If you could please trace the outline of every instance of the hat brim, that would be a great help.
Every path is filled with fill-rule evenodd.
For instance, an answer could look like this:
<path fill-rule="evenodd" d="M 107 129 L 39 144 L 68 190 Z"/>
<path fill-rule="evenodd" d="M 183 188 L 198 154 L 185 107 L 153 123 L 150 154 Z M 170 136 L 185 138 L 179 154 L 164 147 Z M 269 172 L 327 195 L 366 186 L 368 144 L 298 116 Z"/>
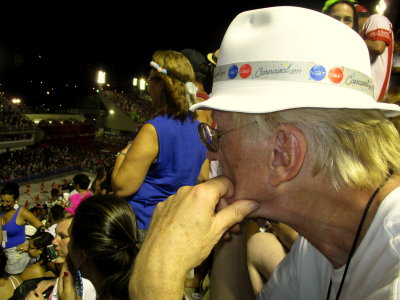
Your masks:
<path fill-rule="evenodd" d="M 374 101 L 372 97 L 360 91 L 354 90 L 349 88 L 319 83 L 287 82 L 279 81 L 267 81 L 261 86 L 257 79 L 253 81 L 226 81 L 214 83 L 212 92 L 208 100 L 192 105 L 189 110 L 206 109 L 247 113 L 268 113 L 290 109 L 301 108 L 336 108 L 359 109 L 374 109 L 381 110 L 388 117 L 392 117 L 400 115 L 400 105 L 378 102 Z"/>

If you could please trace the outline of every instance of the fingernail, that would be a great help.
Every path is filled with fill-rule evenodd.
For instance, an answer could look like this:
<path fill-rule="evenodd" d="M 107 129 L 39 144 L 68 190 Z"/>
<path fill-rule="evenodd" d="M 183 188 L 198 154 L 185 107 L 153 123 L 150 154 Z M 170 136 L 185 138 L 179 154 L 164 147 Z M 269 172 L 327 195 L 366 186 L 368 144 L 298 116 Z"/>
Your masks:
<path fill-rule="evenodd" d="M 68 272 L 64 272 L 64 276 L 68 276 L 70 274 Z"/>

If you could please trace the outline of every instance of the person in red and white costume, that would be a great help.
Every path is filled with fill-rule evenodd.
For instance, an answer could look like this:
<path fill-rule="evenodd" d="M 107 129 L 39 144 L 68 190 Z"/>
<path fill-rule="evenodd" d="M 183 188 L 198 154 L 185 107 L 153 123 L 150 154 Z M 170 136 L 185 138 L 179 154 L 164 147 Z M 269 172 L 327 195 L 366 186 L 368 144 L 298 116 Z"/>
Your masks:
<path fill-rule="evenodd" d="M 390 78 L 393 54 L 393 47 L 394 41 L 392 25 L 388 18 L 382 15 L 377 14 L 373 14 L 365 21 L 360 32 L 361 37 L 364 39 L 369 50 L 371 62 L 372 80 L 373 78 L 375 84 L 374 91 L 374 99 L 377 101 L 382 101 L 387 91 Z M 358 10 L 365 7 L 359 6 L 357 9 Z"/>

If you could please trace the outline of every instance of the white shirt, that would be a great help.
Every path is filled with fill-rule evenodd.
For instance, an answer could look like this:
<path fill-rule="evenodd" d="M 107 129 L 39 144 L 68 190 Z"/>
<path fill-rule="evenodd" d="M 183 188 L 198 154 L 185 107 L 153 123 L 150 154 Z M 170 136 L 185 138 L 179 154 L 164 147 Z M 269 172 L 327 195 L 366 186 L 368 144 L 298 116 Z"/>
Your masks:
<path fill-rule="evenodd" d="M 82 300 L 97 300 L 97 296 L 96 291 L 92 283 L 88 280 L 84 278 L 82 278 L 83 284 L 83 291 Z M 59 278 L 57 278 L 56 283 L 51 294 L 48 299 L 51 300 L 58 300 L 58 282 Z"/>
<path fill-rule="evenodd" d="M 340 295 L 340 300 L 366 299 L 370 300 L 393 299 L 400 299 L 400 188 L 397 188 L 388 195 L 381 204 L 364 238 L 355 252 L 350 264 L 342 291 Z M 330 280 L 332 277 L 332 287 L 330 299 L 335 299 L 345 266 L 335 270 L 327 259 L 303 237 L 299 237 L 292 247 L 291 251 L 279 265 L 258 296 L 258 299 L 267 299 L 286 300 L 295 299 L 314 300 L 326 299 Z"/>
<path fill-rule="evenodd" d="M 374 14 L 369 17 L 364 24 L 360 34 L 364 40 L 379 40 L 386 43 L 386 47 L 383 53 L 377 56 L 376 60 L 371 62 L 371 66 L 372 78 L 374 82 L 374 98 L 377 102 L 382 100 L 388 88 L 390 78 L 393 54 L 394 39 L 393 34 L 392 25 L 386 17 L 378 14 Z"/>

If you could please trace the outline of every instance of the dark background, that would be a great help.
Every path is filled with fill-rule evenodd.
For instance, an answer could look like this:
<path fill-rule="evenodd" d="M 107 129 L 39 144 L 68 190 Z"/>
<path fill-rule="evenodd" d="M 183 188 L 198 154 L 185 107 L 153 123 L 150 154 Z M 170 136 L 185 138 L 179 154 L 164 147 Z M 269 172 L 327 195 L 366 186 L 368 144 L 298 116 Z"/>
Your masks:
<path fill-rule="evenodd" d="M 270 6 L 289 5 L 299 6 L 321 11 L 324 1 L 292 1 L 288 0 L 252 1 L 186 1 L 182 3 L 169 1 L 159 2 L 144 0 L 145 3 L 134 1 L 125 2 L 115 1 L 108 3 L 75 2 L 29 3 L 16 3 L 12 5 L 1 5 L 0 28 L 0 90 L 5 91 L 8 97 L 22 97 L 25 102 L 39 103 L 49 101 L 55 103 L 74 102 L 69 100 L 77 93 L 83 93 L 96 85 L 96 75 L 99 68 L 107 72 L 107 82 L 112 83 L 112 88 L 123 89 L 130 85 L 133 77 L 146 77 L 151 54 L 158 49 L 172 49 L 180 51 L 185 48 L 194 48 L 206 55 L 218 48 L 228 26 L 235 16 L 242 11 Z M 386 0 L 389 7 L 386 14 L 392 22 L 395 29 L 399 29 L 398 0 Z M 369 1 L 360 2 L 370 10 L 380 1 Z M 70 93 L 73 86 L 75 92 Z"/>

